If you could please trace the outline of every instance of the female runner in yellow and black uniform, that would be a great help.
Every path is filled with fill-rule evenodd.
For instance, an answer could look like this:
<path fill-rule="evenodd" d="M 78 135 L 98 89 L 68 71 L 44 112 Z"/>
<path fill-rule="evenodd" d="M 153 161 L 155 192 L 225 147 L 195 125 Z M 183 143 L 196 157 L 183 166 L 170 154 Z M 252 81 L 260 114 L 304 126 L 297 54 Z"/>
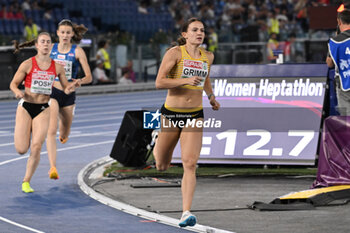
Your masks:
<path fill-rule="evenodd" d="M 206 93 L 211 105 L 214 110 L 220 109 L 220 104 L 215 100 L 209 76 L 210 67 L 214 58 L 213 54 L 200 47 L 203 42 L 205 36 L 203 23 L 199 20 L 195 18 L 191 18 L 182 27 L 181 37 L 178 41 L 179 45 L 168 50 L 165 54 L 156 79 L 156 87 L 160 89 L 168 89 L 166 100 L 161 110 L 162 116 L 161 115 L 162 126 L 154 150 L 154 154 L 156 162 L 156 166 L 158 170 L 165 170 L 169 167 L 172 157 L 173 151 L 179 139 L 181 146 L 181 156 L 184 172 L 181 185 L 183 205 L 183 213 L 179 223 L 180 227 L 193 226 L 196 224 L 196 217 L 190 213 L 191 206 L 196 184 L 196 165 L 201 151 L 203 130 L 201 127 L 186 125 L 186 120 L 203 121 L 204 117 L 202 103 L 203 89 Z"/>

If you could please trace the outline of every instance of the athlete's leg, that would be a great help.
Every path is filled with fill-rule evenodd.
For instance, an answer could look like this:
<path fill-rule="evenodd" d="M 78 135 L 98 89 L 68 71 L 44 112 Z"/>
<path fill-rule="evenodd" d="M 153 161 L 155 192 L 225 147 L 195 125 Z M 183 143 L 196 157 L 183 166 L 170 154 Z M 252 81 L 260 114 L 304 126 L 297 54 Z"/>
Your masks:
<path fill-rule="evenodd" d="M 31 152 L 27 162 L 27 167 L 25 175 L 23 182 L 30 182 L 31 179 L 39 163 L 40 159 L 40 155 L 41 149 L 47 134 L 49 124 L 50 116 L 50 110 L 51 109 L 47 108 L 43 111 L 32 120 L 32 131 Z"/>
<path fill-rule="evenodd" d="M 61 143 L 65 143 L 68 139 L 68 135 L 69 136 L 72 123 L 74 115 L 74 113 L 75 103 L 74 105 L 66 106 L 62 108 L 60 108 L 59 115 L 59 129 L 60 139 Z"/>
<path fill-rule="evenodd" d="M 191 207 L 194 193 L 196 185 L 196 167 L 199 157 L 202 145 L 202 140 L 203 130 L 200 128 L 183 128 L 180 138 L 181 148 L 181 153 L 182 161 L 184 172 L 181 185 L 183 204 L 183 211 L 189 211 Z M 196 119 L 199 120 L 204 120 L 202 119 Z"/>
<path fill-rule="evenodd" d="M 179 139 L 181 130 L 176 127 L 172 127 L 171 129 L 166 129 L 162 128 L 158 135 L 157 141 L 156 141 L 153 153 L 156 161 L 156 166 L 157 170 L 164 171 L 168 169 L 172 158 L 173 151 Z M 161 116 L 161 122 L 166 121 L 168 124 L 168 119 L 164 118 L 164 116 Z"/>
<path fill-rule="evenodd" d="M 49 163 L 50 161 L 50 167 L 56 167 L 57 146 L 56 143 L 57 130 L 58 120 L 58 115 L 59 107 L 58 103 L 56 99 L 51 98 L 50 107 L 50 119 L 47 137 L 46 141 L 46 145 L 48 153 Z"/>
<path fill-rule="evenodd" d="M 17 108 L 16 117 L 15 129 L 14 138 L 14 142 L 16 151 L 20 154 L 24 154 L 28 151 L 30 144 L 30 136 L 32 125 L 32 119 L 26 109 L 19 105 Z"/>

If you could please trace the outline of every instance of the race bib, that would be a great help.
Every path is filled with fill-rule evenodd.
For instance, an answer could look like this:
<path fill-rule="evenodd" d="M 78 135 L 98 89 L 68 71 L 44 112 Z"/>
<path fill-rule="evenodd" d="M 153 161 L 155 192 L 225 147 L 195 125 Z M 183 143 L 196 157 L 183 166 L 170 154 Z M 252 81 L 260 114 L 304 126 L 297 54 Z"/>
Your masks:
<path fill-rule="evenodd" d="M 73 62 L 71 61 L 56 59 L 55 58 L 55 62 L 59 64 L 64 66 L 65 74 L 66 77 L 68 81 L 72 79 L 72 72 Z"/>
<path fill-rule="evenodd" d="M 182 75 L 181 73 L 181 78 L 189 78 L 194 76 L 198 76 L 202 78 L 202 80 L 198 86 L 203 88 L 205 80 L 208 75 L 208 65 L 206 62 L 184 59 L 183 66 Z"/>
<path fill-rule="evenodd" d="M 41 94 L 50 95 L 52 90 L 52 86 L 54 81 L 55 75 L 51 74 L 49 74 L 45 71 L 39 71 L 37 72 L 32 74 L 31 91 L 32 93 Z"/>

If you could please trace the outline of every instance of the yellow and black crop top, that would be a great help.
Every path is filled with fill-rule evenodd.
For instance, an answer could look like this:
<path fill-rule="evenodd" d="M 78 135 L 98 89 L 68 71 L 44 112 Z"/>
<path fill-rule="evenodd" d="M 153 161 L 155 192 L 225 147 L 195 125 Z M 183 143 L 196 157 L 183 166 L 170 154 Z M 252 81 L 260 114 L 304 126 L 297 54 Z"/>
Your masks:
<path fill-rule="evenodd" d="M 180 46 L 181 52 L 181 60 L 172 68 L 167 76 L 167 78 L 189 78 L 194 76 L 198 76 L 203 78 L 202 82 L 197 86 L 188 85 L 184 85 L 180 87 L 184 88 L 200 90 L 203 90 L 204 83 L 206 78 L 208 77 L 210 69 L 209 60 L 206 55 L 206 53 L 204 49 L 200 47 L 200 50 L 201 56 L 199 59 L 195 59 L 190 56 L 187 52 L 185 48 L 185 46 Z"/>

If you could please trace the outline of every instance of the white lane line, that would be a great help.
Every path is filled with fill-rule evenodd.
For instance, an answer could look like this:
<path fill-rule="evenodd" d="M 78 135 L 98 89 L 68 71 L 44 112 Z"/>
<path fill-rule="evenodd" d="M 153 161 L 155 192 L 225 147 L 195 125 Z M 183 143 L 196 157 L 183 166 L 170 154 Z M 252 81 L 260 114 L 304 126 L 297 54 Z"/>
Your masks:
<path fill-rule="evenodd" d="M 97 119 L 93 119 L 73 120 L 73 124 L 79 123 L 90 122 L 101 122 L 111 120 L 118 120 L 123 119 L 123 116 L 116 116 L 114 117 L 108 117 Z M 14 120 L 13 122 L 13 126 L 1 127 L 0 128 L 2 130 L 9 129 L 9 130 L 14 128 Z M 77 118 L 79 118 L 78 116 Z M 6 125 L 8 125 L 7 123 Z"/>
<path fill-rule="evenodd" d="M 40 231 L 30 227 L 20 224 L 5 218 L 0 216 L 0 220 L 16 226 L 30 231 L 38 233 L 45 233 L 42 231 Z"/>
<path fill-rule="evenodd" d="M 29 157 L 29 155 L 25 155 L 27 156 L 23 156 L 16 158 L 12 159 L 1 162 L 0 161 L 0 166 L 5 164 L 10 163 L 15 161 L 24 159 Z"/>
<path fill-rule="evenodd" d="M 75 120 L 74 123 L 90 122 L 103 121 L 110 120 L 114 120 L 123 119 L 123 116 L 115 116 L 113 117 L 106 117 L 98 119 L 89 119 L 79 120 Z"/>
<path fill-rule="evenodd" d="M 132 110 L 141 110 L 141 108 L 160 108 L 164 100 L 163 101 L 159 101 L 157 102 L 153 101 L 149 101 L 149 105 L 143 105 L 138 102 L 137 102 L 133 104 L 132 103 L 126 104 L 115 103 L 107 105 L 102 105 L 102 103 L 96 105 L 98 106 L 94 107 L 93 107 L 77 105 L 76 110 L 76 114 L 80 114 L 80 112 L 94 112 L 99 111 L 103 112 L 103 110 L 108 109 L 125 109 L 125 111 Z M 16 111 L 7 111 L 5 110 L 1 112 L 1 118 L 5 118 L 14 117 L 16 113 Z"/>
<path fill-rule="evenodd" d="M 0 135 L 0 137 L 10 137 L 11 135 L 11 138 L 14 134 L 15 133 L 10 133 L 8 134 L 4 135 L 6 134 L 2 135 Z"/>
<path fill-rule="evenodd" d="M 0 131 L 0 134 L 6 134 L 12 132 L 10 131 Z"/>
<path fill-rule="evenodd" d="M 160 101 L 164 101 L 165 95 L 159 96 L 157 94 L 153 95 L 149 95 L 143 96 L 142 93 L 134 93 L 137 95 L 127 96 L 116 96 L 112 98 L 89 99 L 84 98 L 80 96 L 76 102 L 78 106 L 83 106 L 85 105 L 90 106 L 94 106 L 100 102 L 104 104 L 110 105 L 113 104 L 119 104 L 117 105 L 124 104 L 133 103 L 150 102 L 159 100 Z M 2 109 L 2 113 L 8 112 L 11 111 L 16 111 L 16 108 L 18 101 L 12 101 L 14 102 L 10 103 L 8 107 L 6 105 L 2 105 L 2 106 L 7 109 Z"/>
<path fill-rule="evenodd" d="M 97 103 L 97 107 L 87 106 L 82 106 L 78 104 L 76 106 L 76 114 L 80 114 L 80 112 L 95 112 L 99 110 L 103 110 L 101 112 L 107 108 L 110 109 L 115 109 L 113 108 L 120 109 L 125 109 L 124 112 L 128 110 L 137 110 L 143 108 L 160 108 L 164 100 L 155 101 L 149 100 L 145 101 L 150 103 L 148 104 L 150 105 L 143 105 L 139 106 L 141 101 L 137 101 L 134 103 L 125 104 L 117 103 L 109 104 L 106 106 L 101 103 Z M 14 117 L 16 110 L 12 111 L 8 111 L 4 110 L 6 111 L 2 111 L 2 116 L 1 114 L 0 119 L 3 118 L 7 118 Z M 7 112 L 6 114 L 4 113 Z"/>
<path fill-rule="evenodd" d="M 110 136 L 111 133 L 116 133 L 116 131 L 102 131 L 104 132 L 90 133 L 86 133 L 74 134 L 70 134 L 72 135 L 68 137 L 70 138 L 79 137 L 96 136 Z"/>
<path fill-rule="evenodd" d="M 113 123 L 109 124 L 102 124 L 98 125 L 86 126 L 75 127 L 71 127 L 72 130 L 81 129 L 89 129 L 93 128 L 106 127 L 110 127 L 108 128 L 115 126 L 116 126 L 116 127 L 120 125 L 122 123 Z M 12 136 L 15 134 L 13 133 L 5 135 L 0 135 L 0 137 L 5 137 Z"/>
<path fill-rule="evenodd" d="M 115 93 L 111 93 L 92 95 L 78 95 L 77 101 L 78 100 L 79 102 L 98 101 L 108 99 L 117 99 L 115 98 L 121 99 L 123 98 L 128 99 L 137 97 L 141 96 L 145 97 L 166 96 L 167 92 L 167 90 L 152 90 L 150 91 L 137 91 L 133 92 Z"/>
<path fill-rule="evenodd" d="M 13 119 L 11 120 L 0 120 L 0 124 L 3 123 L 7 123 L 5 124 L 9 123 L 13 123 L 16 121 Z"/>
<path fill-rule="evenodd" d="M 9 146 L 15 144 L 13 143 L 3 143 L 5 144 L 0 144 L 0 147 Z"/>
<path fill-rule="evenodd" d="M 128 204 L 112 199 L 102 194 L 97 192 L 92 188 L 85 183 L 84 178 L 89 173 L 111 162 L 113 159 L 108 156 L 103 157 L 92 162 L 84 167 L 79 173 L 77 178 L 80 189 L 86 194 L 92 198 L 106 205 L 129 214 L 142 218 L 155 221 L 156 222 L 172 226 L 176 228 L 179 228 L 177 219 L 156 213 L 150 212 L 146 210 L 138 208 Z M 210 232 L 215 233 L 235 233 L 230 231 L 229 231 L 208 226 L 204 225 L 197 224 L 193 227 L 187 227 L 186 230 L 195 232 L 208 233 Z"/>
<path fill-rule="evenodd" d="M 109 100 L 93 101 L 89 101 L 84 103 L 80 102 L 77 103 L 77 106 L 89 106 L 87 107 L 94 106 L 99 106 L 102 104 L 108 106 L 112 104 L 115 105 L 115 104 L 122 105 L 133 103 L 151 103 L 154 101 L 164 101 L 164 97 L 159 97 L 149 98 L 147 97 L 143 98 L 143 96 L 137 96 L 137 98 L 129 99 L 131 98 L 121 99 L 117 99 L 119 98 Z"/>
<path fill-rule="evenodd" d="M 138 96 L 137 98 L 131 99 L 130 98 L 126 99 L 120 99 L 116 98 L 116 99 L 96 101 L 91 101 L 84 103 L 77 103 L 77 108 L 82 108 L 93 109 L 97 108 L 104 107 L 110 108 L 112 106 L 116 106 L 120 107 L 125 106 L 127 107 L 131 105 L 135 105 L 142 106 L 143 104 L 144 103 L 149 104 L 153 104 L 159 102 L 164 102 L 164 97 L 146 98 L 148 97 Z"/>
<path fill-rule="evenodd" d="M 7 118 L 14 117 L 14 116 L 16 112 L 17 111 L 12 111 L 14 112 L 10 114 L 6 114 L 5 116 L 5 114 L 0 116 L 0 119 L 5 118 Z"/>
<path fill-rule="evenodd" d="M 74 120 L 74 123 L 88 122 L 99 121 L 112 120 L 121 119 L 124 117 L 122 116 L 115 116 L 113 117 L 107 117 L 96 119 L 90 119 L 78 120 Z M 9 123 L 15 123 L 15 120 L 9 120 L 7 121 L 0 121 L 0 124 L 5 123 L 6 123 L 6 125 Z M 2 128 L 0 129 L 4 129 L 7 127 Z M 76 117 L 79 118 L 80 118 L 80 116 Z"/>
<path fill-rule="evenodd" d="M 110 124 L 103 124 L 97 125 L 85 126 L 73 127 L 71 128 L 75 130 L 78 129 L 88 129 L 102 127 L 107 127 L 118 126 L 122 123 L 112 123 Z"/>
<path fill-rule="evenodd" d="M 0 157 L 11 156 L 11 157 L 16 156 L 18 156 L 18 153 L 5 153 L 1 152 Z"/>
<path fill-rule="evenodd" d="M 111 111 L 104 111 L 105 108 L 106 110 L 106 106 L 101 106 L 97 108 L 91 108 L 81 109 L 79 105 L 79 109 L 76 109 L 76 118 L 84 117 L 85 118 L 90 116 L 94 116 L 109 115 L 109 114 L 114 115 L 122 113 L 125 113 L 126 111 L 133 110 L 141 110 L 139 104 L 137 104 L 135 108 L 139 108 L 137 109 L 131 109 L 132 105 L 128 105 L 128 109 L 119 110 Z M 15 122 L 15 116 L 14 118 L 15 113 L 14 113 L 10 115 L 7 115 L 13 119 L 7 120 L 0 120 L 0 124 L 4 124 L 13 123 Z M 118 105 L 118 109 L 120 109 L 119 107 Z M 2 117 L 4 116 L 0 116 L 0 118 Z M 111 109 L 112 107 L 108 108 Z M 100 110 L 102 111 L 97 111 Z"/>
<path fill-rule="evenodd" d="M 110 134 L 114 133 L 115 135 L 116 131 L 103 131 L 105 132 L 91 133 L 86 133 L 72 134 L 68 137 L 70 138 L 81 137 L 98 136 L 113 136 Z M 0 144 L 0 147 L 10 146 L 14 145 L 14 142 L 10 143 L 8 143 Z"/>
<path fill-rule="evenodd" d="M 93 113 L 77 114 L 76 114 L 75 118 L 86 118 L 90 116 L 99 116 L 108 115 L 104 118 L 98 118 L 103 120 L 104 119 L 108 120 L 111 119 L 115 119 L 115 118 L 117 114 L 120 115 L 120 114 L 126 112 L 124 111 L 118 111 L 106 112 L 102 111 L 96 112 L 94 111 Z M 15 121 L 14 117 L 13 119 L 9 120 L 0 120 L 0 124 L 3 124 L 14 123 Z M 74 122 L 83 122 L 90 119 L 79 120 L 75 119 L 74 118 Z M 110 115 L 114 116 L 112 118 L 107 116 Z M 117 118 L 121 118 L 124 116 L 121 116 Z"/>
<path fill-rule="evenodd" d="M 74 149 L 82 148 L 87 147 L 100 145 L 105 144 L 114 143 L 115 140 L 111 140 L 109 141 L 102 142 L 96 143 L 92 143 L 81 145 L 69 147 L 57 149 L 57 152 L 62 151 L 64 151 Z M 0 162 L 0 166 L 3 165 L 19 160 L 25 159 L 29 157 L 29 155 L 25 155 L 27 156 L 22 156 L 14 159 L 6 160 L 7 161 Z M 43 152 L 40 153 L 42 154 L 47 154 L 47 151 Z"/>
<path fill-rule="evenodd" d="M 16 108 L 14 109 L 2 109 L 1 111 L 2 115 L 6 115 L 3 113 L 16 113 Z M 14 105 L 17 106 L 17 104 Z"/>

